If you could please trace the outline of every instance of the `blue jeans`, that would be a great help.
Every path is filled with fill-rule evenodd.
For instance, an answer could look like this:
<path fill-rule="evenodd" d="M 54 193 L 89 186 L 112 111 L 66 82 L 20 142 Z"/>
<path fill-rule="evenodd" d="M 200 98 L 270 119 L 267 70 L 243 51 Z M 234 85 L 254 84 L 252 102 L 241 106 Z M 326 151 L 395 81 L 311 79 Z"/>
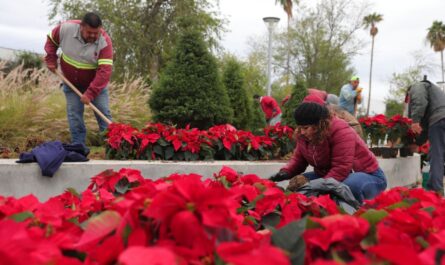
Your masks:
<path fill-rule="evenodd" d="M 427 190 L 432 190 L 440 192 L 443 194 L 444 190 L 443 182 L 444 172 L 445 150 L 445 119 L 442 119 L 429 127 L 428 132 L 428 138 L 430 142 L 429 158 L 430 166 L 430 173 L 428 181 L 426 185 Z"/>
<path fill-rule="evenodd" d="M 385 190 L 387 186 L 386 178 L 383 171 L 379 167 L 375 172 L 369 173 L 360 172 L 356 172 L 349 174 L 347 178 L 342 182 L 349 187 L 353 194 L 356 199 L 361 203 L 366 199 L 372 199 Z M 302 174 L 310 180 L 321 178 L 314 172 L 308 172 Z"/>
<path fill-rule="evenodd" d="M 67 117 L 69 125 L 71 136 L 71 141 L 73 144 L 77 143 L 85 145 L 86 135 L 86 129 L 83 116 L 84 112 L 84 104 L 80 101 L 80 97 L 74 92 L 64 83 L 63 90 L 66 98 L 67 108 Z M 108 103 L 108 89 L 104 88 L 101 92 L 96 98 L 90 102 L 101 111 L 105 116 L 111 120 L 111 115 Z M 102 131 L 107 130 L 108 124 L 104 121 L 95 113 L 94 113 L 99 126 L 99 130 Z"/>

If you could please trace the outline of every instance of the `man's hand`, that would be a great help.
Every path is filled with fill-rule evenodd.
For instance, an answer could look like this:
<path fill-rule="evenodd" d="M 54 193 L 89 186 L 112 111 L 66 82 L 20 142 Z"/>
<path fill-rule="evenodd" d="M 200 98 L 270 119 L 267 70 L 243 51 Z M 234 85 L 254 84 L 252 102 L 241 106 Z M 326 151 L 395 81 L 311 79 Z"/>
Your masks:
<path fill-rule="evenodd" d="M 82 95 L 80 99 L 81 102 L 86 105 L 90 104 L 90 100 L 86 95 Z"/>
<path fill-rule="evenodd" d="M 361 87 L 357 87 L 355 90 L 357 94 L 360 94 L 363 90 L 363 88 Z"/>
<path fill-rule="evenodd" d="M 290 177 L 288 173 L 284 171 L 279 171 L 279 172 L 270 177 L 269 180 L 276 182 L 289 179 Z"/>
<path fill-rule="evenodd" d="M 55 72 L 57 69 L 57 63 L 47 63 L 47 67 L 51 72 L 55 73 Z"/>
<path fill-rule="evenodd" d="M 416 134 L 421 134 L 422 130 L 422 128 L 419 123 L 413 123 L 411 126 L 412 131 Z"/>

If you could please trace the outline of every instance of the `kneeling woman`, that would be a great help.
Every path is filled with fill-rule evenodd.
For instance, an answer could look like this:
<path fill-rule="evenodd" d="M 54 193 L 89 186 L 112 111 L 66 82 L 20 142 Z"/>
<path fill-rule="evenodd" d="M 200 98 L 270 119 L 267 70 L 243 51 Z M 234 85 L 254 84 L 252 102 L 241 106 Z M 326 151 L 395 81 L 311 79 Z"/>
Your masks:
<path fill-rule="evenodd" d="M 387 188 L 386 178 L 383 172 L 380 168 L 374 154 L 370 152 L 366 144 L 350 126 L 344 121 L 338 118 L 331 116 L 328 109 L 324 106 L 310 102 L 299 104 L 294 113 L 294 117 L 297 125 L 297 144 L 292 157 L 288 163 L 275 175 L 270 178 L 274 181 L 280 181 L 288 179 L 305 171 L 308 165 L 313 166 L 315 172 L 308 172 L 303 174 L 310 180 L 323 177 L 326 178 L 333 178 L 348 185 L 356 199 L 361 203 L 366 199 L 372 199 Z"/>

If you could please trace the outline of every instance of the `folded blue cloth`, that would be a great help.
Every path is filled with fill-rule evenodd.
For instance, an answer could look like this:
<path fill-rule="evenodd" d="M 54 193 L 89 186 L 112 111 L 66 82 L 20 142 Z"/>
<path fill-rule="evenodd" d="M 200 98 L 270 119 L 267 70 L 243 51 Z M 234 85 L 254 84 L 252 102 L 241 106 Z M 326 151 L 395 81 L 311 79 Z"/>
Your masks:
<path fill-rule="evenodd" d="M 52 177 L 55 173 L 60 167 L 63 162 L 84 162 L 89 160 L 87 157 L 89 153 L 89 149 L 82 144 L 63 144 L 59 141 L 49 141 L 51 142 L 46 142 L 36 147 L 30 152 L 21 153 L 18 161 L 15 162 L 20 163 L 24 163 L 37 162 L 42 172 L 42 176 Z"/>

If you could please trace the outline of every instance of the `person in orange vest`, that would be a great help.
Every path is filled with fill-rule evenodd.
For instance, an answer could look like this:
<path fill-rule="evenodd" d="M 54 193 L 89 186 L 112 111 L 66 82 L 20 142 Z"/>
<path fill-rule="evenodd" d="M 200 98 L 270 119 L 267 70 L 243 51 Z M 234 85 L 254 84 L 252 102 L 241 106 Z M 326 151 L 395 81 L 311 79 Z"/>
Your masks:
<path fill-rule="evenodd" d="M 71 136 L 72 143 L 77 143 L 85 145 L 86 135 L 86 129 L 83 117 L 84 109 L 84 104 L 93 103 L 107 118 L 111 120 L 111 115 L 109 107 L 108 92 L 107 86 L 109 82 L 112 73 L 113 57 L 112 43 L 110 38 L 103 28 L 101 18 L 93 12 L 85 13 L 85 15 L 82 20 L 72 20 L 64 22 L 58 25 L 48 34 L 45 46 L 46 55 L 45 60 L 47 66 L 50 71 L 55 72 L 58 66 L 57 62 L 58 58 L 57 51 L 59 47 L 62 52 L 60 58 L 60 64 L 62 72 L 67 79 L 83 93 L 81 98 L 64 83 L 63 90 L 66 98 L 67 106 L 67 115 Z M 108 124 L 95 114 L 101 132 L 107 129 Z"/>
<path fill-rule="evenodd" d="M 274 98 L 270 96 L 260 96 L 256 94 L 253 97 L 256 101 L 260 103 L 262 109 L 265 115 L 266 121 L 269 125 L 273 126 L 280 122 L 281 122 L 281 118 L 282 114 L 281 110 L 278 104 Z"/>

